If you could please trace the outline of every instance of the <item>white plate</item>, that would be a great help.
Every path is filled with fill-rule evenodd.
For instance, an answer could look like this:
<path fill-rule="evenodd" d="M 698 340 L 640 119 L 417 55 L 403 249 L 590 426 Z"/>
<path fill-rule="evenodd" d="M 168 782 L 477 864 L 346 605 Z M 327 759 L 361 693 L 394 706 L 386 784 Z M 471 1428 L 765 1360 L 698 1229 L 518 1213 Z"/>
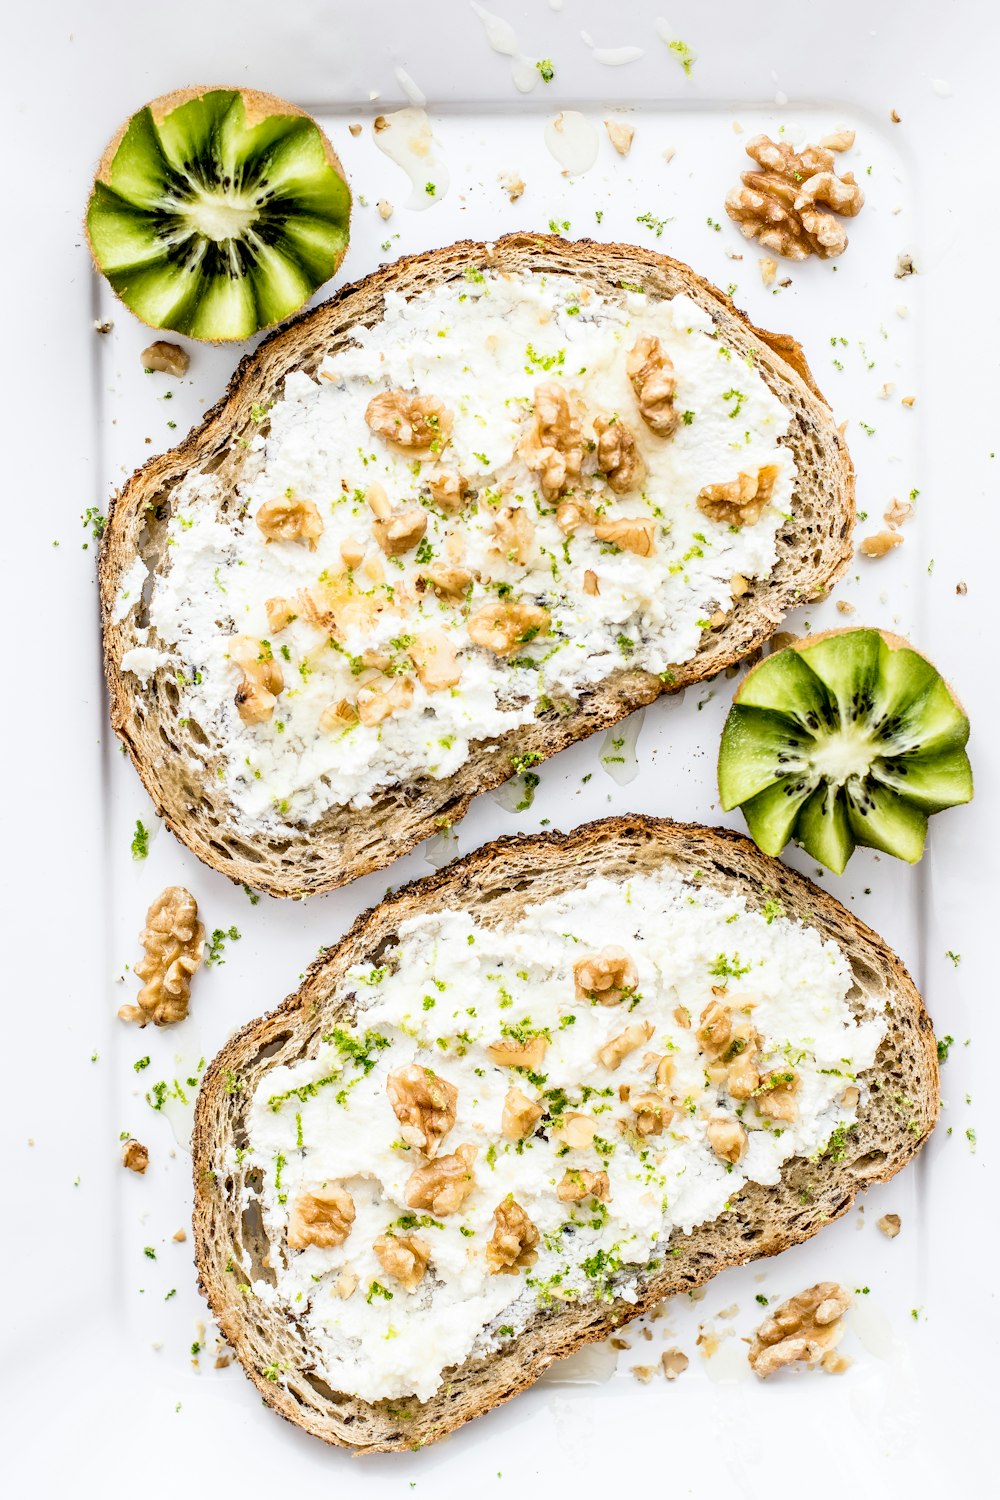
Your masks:
<path fill-rule="evenodd" d="M 655 32 L 656 4 L 494 5 L 514 22 L 525 53 L 554 60 L 556 79 L 523 96 L 467 5 L 244 0 L 237 8 L 177 0 L 167 8 L 63 0 L 21 9 L 7 22 L 8 206 L 5 229 L 5 614 L 6 1040 L 3 1406 L 14 1494 L 174 1494 L 196 1476 L 202 1488 L 239 1480 L 298 1490 L 346 1481 L 371 1494 L 524 1493 L 539 1482 L 589 1494 L 601 1483 L 702 1495 L 724 1483 L 762 1498 L 796 1488 L 925 1494 L 974 1475 L 992 1448 L 990 1424 L 975 1413 L 977 1383 L 995 1386 L 997 1209 L 987 1172 L 997 1158 L 995 961 L 998 791 L 987 731 L 998 723 L 986 653 L 997 581 L 997 314 L 991 262 L 1000 227 L 992 178 L 992 66 L 998 29 L 977 4 L 836 7 L 671 4 L 672 30 L 699 54 L 689 79 Z M 160 831 L 144 864 L 130 859 L 131 831 L 150 805 L 108 731 L 101 679 L 92 547 L 79 522 L 134 466 L 171 443 L 221 391 L 240 351 L 195 348 L 188 380 L 142 375 L 138 353 L 150 337 L 92 276 L 80 229 L 91 165 L 121 118 L 150 96 L 198 79 L 254 83 L 318 111 L 352 178 L 357 207 L 343 282 L 397 253 L 566 220 L 569 234 L 632 240 L 680 256 L 722 286 L 762 325 L 797 335 L 849 436 L 870 531 L 892 495 L 921 494 L 902 549 L 878 564 L 860 560 L 836 595 L 859 606 L 854 618 L 911 633 L 953 679 L 973 716 L 977 802 L 935 821 L 926 858 L 916 870 L 860 852 L 845 877 L 820 880 L 899 949 L 920 983 L 939 1032 L 956 1038 L 943 1075 L 943 1122 L 917 1165 L 805 1247 L 715 1280 L 702 1301 L 675 1305 L 647 1343 L 636 1331 L 611 1380 L 605 1363 L 565 1372 L 430 1451 L 355 1464 L 267 1414 L 237 1367 L 214 1370 L 211 1329 L 197 1369 L 189 1354 L 203 1312 L 187 1243 L 171 1241 L 190 1213 L 189 1161 L 166 1119 L 143 1100 L 153 1081 L 189 1078 L 234 1026 L 276 1003 L 314 955 L 386 888 L 428 870 L 422 850 L 388 871 L 304 906 L 248 899 Z M 732 685 L 724 679 L 647 711 L 635 781 L 620 788 L 602 772 L 598 737 L 545 764 L 533 808 L 516 817 L 485 797 L 458 831 L 462 852 L 493 836 L 633 809 L 718 822 L 712 765 Z M 765 290 L 754 251 L 721 210 L 750 132 L 781 127 L 813 137 L 841 123 L 858 129 L 853 165 L 869 197 L 842 261 L 789 267 L 791 287 Z M 116 1021 L 147 902 L 174 879 L 195 891 L 209 927 L 239 927 L 222 966 L 198 976 L 191 1020 L 168 1033 L 139 1032 Z M 747 1378 L 740 1341 L 759 1321 L 755 1295 L 785 1296 L 823 1276 L 859 1288 L 843 1378 L 809 1375 L 763 1386 Z M 376 216 L 376 199 L 404 202 L 406 182 L 370 139 L 373 113 L 403 103 L 397 63 L 425 90 L 452 184 L 428 212 Z M 631 156 L 617 158 L 603 132 L 597 166 L 567 181 L 542 143 L 545 120 L 574 105 L 600 124 L 612 107 L 637 127 Z M 685 1349 L 692 1366 L 675 1384 L 636 1382 L 629 1366 L 655 1362 L 664 1341 Z M 144 1179 L 120 1169 L 117 1141 L 124 1128 L 148 1142 L 153 1160 Z M 646 55 L 615 70 L 592 57 L 581 30 L 603 46 L 638 45 Z M 792 630 L 844 623 L 831 602 L 788 619 Z M 710 1359 L 696 1343 L 700 1322 L 735 1332 Z M 502 169 L 522 174 L 528 189 L 513 208 L 496 181 Z M 874 1226 L 887 1209 L 901 1213 L 904 1232 L 890 1244 Z M 912 252 L 920 274 L 894 279 L 901 251 Z M 636 218 L 669 219 L 660 238 Z"/>

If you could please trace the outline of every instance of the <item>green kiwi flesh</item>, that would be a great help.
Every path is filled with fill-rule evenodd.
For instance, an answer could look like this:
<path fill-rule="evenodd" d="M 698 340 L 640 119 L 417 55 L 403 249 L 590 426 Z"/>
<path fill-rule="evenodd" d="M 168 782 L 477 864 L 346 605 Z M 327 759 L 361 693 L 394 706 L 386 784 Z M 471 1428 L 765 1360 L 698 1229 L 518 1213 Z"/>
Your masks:
<path fill-rule="evenodd" d="M 145 324 L 210 341 L 245 339 L 296 311 L 337 270 L 349 240 L 350 193 L 334 153 L 314 120 L 276 99 L 254 94 L 253 119 L 248 118 L 247 99 L 240 90 L 211 89 L 157 115 L 149 105 L 130 118 L 109 161 L 105 160 L 94 184 L 87 213 L 87 231 L 96 264 L 121 299 Z"/>
<path fill-rule="evenodd" d="M 929 814 L 972 799 L 972 770 L 965 748 L 969 733 L 968 718 L 935 667 L 905 642 L 872 629 L 856 629 L 807 638 L 767 658 L 750 673 L 736 693 L 722 736 L 718 769 L 721 800 L 726 811 L 741 805 L 753 840 L 768 854 L 777 855 L 792 838 L 824 866 L 840 874 L 857 845 L 869 846 L 912 863 L 922 856 Z"/>

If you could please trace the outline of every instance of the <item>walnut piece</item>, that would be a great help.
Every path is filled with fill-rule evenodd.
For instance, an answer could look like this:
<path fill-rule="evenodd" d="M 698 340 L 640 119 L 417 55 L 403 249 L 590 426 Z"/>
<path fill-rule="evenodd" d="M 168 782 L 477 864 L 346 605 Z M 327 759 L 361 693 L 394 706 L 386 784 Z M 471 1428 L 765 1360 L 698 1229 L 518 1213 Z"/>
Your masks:
<path fill-rule="evenodd" d="M 659 1135 L 668 1127 L 674 1116 L 674 1110 L 659 1093 L 651 1090 L 630 1097 L 630 1102 L 634 1115 L 634 1128 L 640 1136 Z"/>
<path fill-rule="evenodd" d="M 319 537 L 323 534 L 324 524 L 318 509 L 313 501 L 291 497 L 282 497 L 263 504 L 256 513 L 255 522 L 268 543 L 279 541 L 305 541 L 310 551 L 315 551 Z"/>
<path fill-rule="evenodd" d="M 361 723 L 369 727 L 377 725 L 397 712 L 402 712 L 410 707 L 414 694 L 413 678 L 397 677 L 363 686 L 359 691 L 357 707 Z"/>
<path fill-rule="evenodd" d="M 149 1160 L 148 1148 L 135 1138 L 130 1137 L 122 1144 L 122 1163 L 124 1167 L 137 1174 L 141 1175 L 145 1173 Z"/>
<path fill-rule="evenodd" d="M 676 385 L 672 362 L 656 336 L 641 334 L 626 357 L 626 371 L 634 392 L 641 417 L 653 433 L 664 438 L 671 436 L 679 424 L 680 414 L 673 407 Z"/>
<path fill-rule="evenodd" d="M 502 656 L 509 655 L 518 645 L 525 644 L 549 630 L 550 618 L 548 610 L 540 606 L 522 603 L 511 603 L 501 600 L 481 607 L 470 616 L 466 624 L 470 640 Z"/>
<path fill-rule="evenodd" d="M 469 491 L 469 481 L 457 471 L 443 471 L 427 482 L 427 487 L 434 502 L 446 511 L 456 512 L 462 507 Z"/>
<path fill-rule="evenodd" d="M 201 964 L 204 948 L 204 926 L 197 918 L 198 909 L 195 898 L 184 887 L 171 886 L 164 889 L 147 910 L 145 926 L 140 935 L 145 955 L 134 967 L 134 972 L 144 983 L 137 996 L 137 1004 L 120 1007 L 118 1014 L 121 1019 L 137 1022 L 143 1028 L 151 1019 L 156 1026 L 178 1023 L 187 1017 L 189 1005 L 191 978 Z"/>
<path fill-rule="evenodd" d="M 700 490 L 697 496 L 698 507 L 712 520 L 735 525 L 755 525 L 771 499 L 775 482 L 781 471 L 781 465 L 764 465 L 755 473 L 740 472 L 736 480 L 725 483 L 709 485 Z"/>
<path fill-rule="evenodd" d="M 408 649 L 420 682 L 429 694 L 456 686 L 461 681 L 461 667 L 458 660 L 455 647 L 446 632 L 442 629 L 430 628 L 415 636 Z"/>
<path fill-rule="evenodd" d="M 634 963 L 624 949 L 610 945 L 597 952 L 586 956 L 574 964 L 574 976 L 577 999 L 595 1000 L 604 1005 L 618 1004 L 626 996 L 635 990 L 638 980 L 638 974 Z"/>
<path fill-rule="evenodd" d="M 786 1069 L 769 1072 L 761 1076 L 760 1082 L 753 1095 L 758 1112 L 771 1119 L 792 1123 L 797 1119 L 797 1105 L 795 1097 L 800 1085 L 800 1079 L 793 1070 Z"/>
<path fill-rule="evenodd" d="M 418 1064 L 411 1063 L 387 1076 L 386 1088 L 390 1104 L 401 1126 L 401 1137 L 411 1146 L 419 1148 L 430 1158 L 436 1156 L 441 1142 L 455 1124 L 458 1090 L 454 1085 Z"/>
<path fill-rule="evenodd" d="M 628 425 L 616 416 L 609 419 L 599 415 L 594 420 L 594 430 L 597 437 L 597 459 L 599 468 L 613 492 L 623 494 L 641 485 L 646 473 L 645 463 L 636 445 L 634 436 Z"/>
<path fill-rule="evenodd" d="M 429 457 L 438 455 L 450 440 L 454 416 L 437 397 L 416 395 L 395 388 L 372 397 L 365 411 L 365 420 L 371 431 L 385 440 L 405 449 L 414 457 Z"/>
<path fill-rule="evenodd" d="M 436 1216 L 445 1216 L 458 1210 L 475 1189 L 474 1164 L 478 1150 L 472 1145 L 466 1144 L 458 1147 L 454 1154 L 439 1158 L 415 1170 L 408 1179 L 405 1190 L 405 1199 L 409 1207 L 428 1210 Z"/>
<path fill-rule="evenodd" d="M 730 190 L 725 202 L 726 211 L 747 238 L 756 238 L 763 247 L 792 260 L 803 260 L 813 253 L 824 259 L 842 254 L 848 243 L 846 232 L 834 213 L 853 216 L 859 212 L 865 199 L 851 171 L 838 176 L 833 151 L 820 146 L 808 146 L 797 154 L 787 142 L 775 142 L 763 134 L 749 140 L 745 150 L 762 170 L 743 172 L 740 185 Z"/>
<path fill-rule="evenodd" d="M 141 359 L 144 370 L 165 373 L 179 378 L 187 373 L 190 362 L 189 354 L 180 346 L 170 342 L 157 340 L 142 351 Z"/>
<path fill-rule="evenodd" d="M 728 1045 L 732 1032 L 732 1024 L 729 1011 L 714 999 L 702 1011 L 695 1034 L 699 1045 L 708 1052 L 717 1054 Z"/>
<path fill-rule="evenodd" d="M 287 1241 L 289 1248 L 299 1250 L 311 1245 L 327 1248 L 339 1246 L 347 1239 L 355 1218 L 355 1205 L 349 1192 L 339 1183 L 327 1183 L 300 1194 L 293 1205 L 288 1222 Z"/>
<path fill-rule="evenodd" d="M 318 721 L 318 726 L 321 732 L 328 733 L 353 727 L 359 720 L 358 705 L 343 697 L 323 710 Z"/>
<path fill-rule="evenodd" d="M 824 1361 L 824 1357 L 838 1345 L 844 1332 L 842 1317 L 851 1301 L 851 1295 L 842 1285 L 824 1281 L 813 1286 L 785 1302 L 764 1320 L 757 1330 L 748 1355 L 751 1366 L 759 1378 L 765 1378 L 784 1365 L 799 1361 L 814 1366 Z"/>
<path fill-rule="evenodd" d="M 594 534 L 597 539 L 617 546 L 620 550 L 630 552 L 643 557 L 652 556 L 655 550 L 655 521 L 635 517 L 627 517 L 613 520 L 599 520 L 594 527 Z"/>
<path fill-rule="evenodd" d="M 522 178 L 513 172 L 508 171 L 498 174 L 498 180 L 511 203 L 518 201 L 525 191 L 525 184 Z"/>
<path fill-rule="evenodd" d="M 605 124 L 609 139 L 616 152 L 623 157 L 628 156 L 635 133 L 634 127 L 615 120 L 605 119 Z"/>
<path fill-rule="evenodd" d="M 460 567 L 442 563 L 435 563 L 426 567 L 420 576 L 434 591 L 438 596 L 446 598 L 460 598 L 465 594 L 473 580 L 472 572 Z"/>
<path fill-rule="evenodd" d="M 551 1134 L 563 1145 L 571 1149 L 586 1149 L 591 1146 L 597 1131 L 597 1124 L 593 1117 L 579 1112 L 567 1112 L 552 1129 Z"/>
<path fill-rule="evenodd" d="M 544 1107 L 530 1099 L 519 1089 L 512 1084 L 506 1095 L 502 1112 L 501 1131 L 506 1139 L 517 1141 L 524 1139 L 532 1133 L 544 1113 Z"/>
<path fill-rule="evenodd" d="M 661 1362 L 665 1378 L 669 1381 L 673 1381 L 688 1368 L 689 1364 L 688 1356 L 675 1347 L 664 1351 L 661 1357 Z"/>
<path fill-rule="evenodd" d="M 708 1143 L 715 1155 L 725 1162 L 735 1165 L 742 1161 L 748 1149 L 748 1136 L 746 1130 L 738 1120 L 723 1116 L 716 1116 L 709 1120 L 707 1127 L 707 1135 Z"/>
<path fill-rule="evenodd" d="M 428 521 L 427 512 L 416 502 L 394 510 L 382 485 L 374 482 L 366 492 L 366 500 L 374 516 L 373 531 L 380 548 L 388 556 L 400 556 L 416 547 L 426 532 Z"/>
<path fill-rule="evenodd" d="M 539 483 L 543 496 L 550 501 L 555 500 L 580 477 L 585 449 L 581 425 L 573 409 L 567 391 L 556 380 L 537 385 L 534 394 L 534 413 L 517 451 L 528 469 L 539 476 Z"/>
<path fill-rule="evenodd" d="M 886 530 L 864 537 L 859 544 L 859 551 L 865 556 L 873 558 L 881 558 L 903 543 L 904 539 L 902 533 L 892 530 Z"/>
<path fill-rule="evenodd" d="M 606 1069 L 615 1070 L 620 1066 L 625 1057 L 637 1049 L 652 1037 L 655 1027 L 649 1022 L 643 1022 L 628 1027 L 599 1048 L 596 1054 L 597 1059 Z"/>
<path fill-rule="evenodd" d="M 564 1202 L 579 1202 L 591 1195 L 601 1202 L 609 1202 L 611 1197 L 609 1178 L 605 1171 L 592 1171 L 585 1169 L 568 1169 L 559 1183 L 556 1190 L 558 1199 Z"/>
<path fill-rule="evenodd" d="M 582 525 L 587 524 L 594 525 L 597 519 L 597 514 L 589 500 L 584 497 L 564 500 L 558 505 L 556 513 L 556 523 L 565 535 L 571 535 Z"/>
<path fill-rule="evenodd" d="M 884 1236 L 890 1239 L 894 1238 L 901 1232 L 901 1219 L 899 1215 L 890 1213 L 880 1217 L 877 1222 L 877 1227 Z"/>
<path fill-rule="evenodd" d="M 527 566 L 536 558 L 535 525 L 528 511 L 522 506 L 515 507 L 511 506 L 500 511 L 495 518 L 492 550 L 498 553 L 509 562 Z"/>
<path fill-rule="evenodd" d="M 284 689 L 283 674 L 270 649 L 260 641 L 250 636 L 238 635 L 229 640 L 229 658 L 243 671 L 243 678 L 236 691 L 234 699 L 241 720 L 249 725 L 270 721 L 278 696 Z"/>
<path fill-rule="evenodd" d="M 398 1281 L 407 1291 L 413 1291 L 424 1276 L 431 1254 L 431 1245 L 418 1234 L 398 1236 L 386 1234 L 380 1236 L 374 1241 L 373 1248 L 375 1255 L 386 1274 Z"/>
<path fill-rule="evenodd" d="M 491 1274 L 516 1274 L 518 1270 L 532 1265 L 537 1259 L 536 1247 L 540 1237 L 537 1228 L 511 1193 L 494 1210 L 494 1232 L 485 1249 L 486 1266 Z"/>
<path fill-rule="evenodd" d="M 521 1041 L 507 1037 L 488 1045 L 486 1051 L 491 1061 L 498 1066 L 520 1067 L 532 1072 L 537 1072 L 540 1068 L 549 1044 L 546 1036 L 536 1035 Z"/>
<path fill-rule="evenodd" d="M 723 1059 L 728 1065 L 726 1076 L 726 1088 L 732 1098 L 742 1100 L 751 1098 L 759 1087 L 761 1081 L 758 1066 L 760 1053 L 761 1037 L 749 1022 L 740 1022 L 733 1027 L 731 1040 Z"/>
<path fill-rule="evenodd" d="M 273 634 L 280 633 L 298 617 L 298 610 L 296 604 L 287 598 L 278 596 L 266 599 L 265 606 L 269 631 Z"/>

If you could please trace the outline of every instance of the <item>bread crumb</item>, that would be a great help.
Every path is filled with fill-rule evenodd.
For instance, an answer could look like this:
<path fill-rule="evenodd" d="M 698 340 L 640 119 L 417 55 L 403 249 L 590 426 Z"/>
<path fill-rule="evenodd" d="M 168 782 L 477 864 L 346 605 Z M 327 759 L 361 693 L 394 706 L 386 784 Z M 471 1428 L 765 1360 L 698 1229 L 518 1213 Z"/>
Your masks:
<path fill-rule="evenodd" d="M 777 270 L 777 261 L 771 257 L 764 257 L 759 261 L 761 279 L 764 286 L 770 286 L 775 281 Z"/>
<path fill-rule="evenodd" d="M 173 1242 L 181 1243 L 187 1240 L 187 1231 L 182 1227 L 175 1231 L 172 1237 Z"/>
<path fill-rule="evenodd" d="M 604 123 L 611 143 L 617 153 L 625 158 L 630 152 L 635 133 L 634 127 L 615 120 L 606 119 Z"/>
<path fill-rule="evenodd" d="M 718 1319 L 725 1320 L 729 1320 L 736 1317 L 739 1312 L 739 1305 L 734 1303 L 719 1311 L 715 1315 Z"/>
<path fill-rule="evenodd" d="M 511 172 L 503 172 L 498 175 L 498 180 L 502 188 L 506 192 L 511 203 L 518 201 L 525 191 L 525 183 L 521 177 Z"/>
<path fill-rule="evenodd" d="M 901 123 L 901 117 L 894 107 L 890 112 L 890 118 L 891 122 L 896 124 Z"/>
<path fill-rule="evenodd" d="M 742 254 L 728 247 L 725 250 L 726 257 L 732 261 L 741 262 L 744 258 Z"/>
<path fill-rule="evenodd" d="M 632 1346 L 628 1340 L 618 1337 L 612 1337 L 609 1342 L 612 1348 L 619 1351 L 629 1350 Z"/>
<path fill-rule="evenodd" d="M 647 1365 L 637 1365 L 630 1368 L 634 1378 L 643 1383 L 649 1383 L 656 1373 L 656 1367 Z"/>
<path fill-rule="evenodd" d="M 675 1347 L 664 1351 L 661 1359 L 664 1375 L 668 1381 L 673 1381 L 689 1367 L 688 1357 L 679 1349 Z"/>
<path fill-rule="evenodd" d="M 98 334 L 105 335 L 109 333 L 113 330 L 114 325 L 111 320 L 94 321 L 94 329 Z"/>
<path fill-rule="evenodd" d="M 909 314 L 909 309 L 907 305 L 903 304 L 898 304 L 895 309 L 896 315 L 902 319 L 908 318 Z"/>
<path fill-rule="evenodd" d="M 360 123 L 351 123 L 348 127 L 350 135 L 356 138 L 360 136 L 363 128 Z"/>
<path fill-rule="evenodd" d="M 895 382 L 885 382 L 882 386 L 877 399 L 888 399 L 895 391 Z"/>
<path fill-rule="evenodd" d="M 663 159 L 669 164 L 676 157 L 676 148 L 673 146 L 668 146 L 662 151 Z"/>
<path fill-rule="evenodd" d="M 376 206 L 380 216 L 384 221 L 389 219 L 392 215 L 393 211 L 393 205 L 389 200 L 383 199 L 379 199 Z"/>
<path fill-rule="evenodd" d="M 886 1238 L 893 1239 L 901 1232 L 901 1219 L 899 1215 L 890 1213 L 878 1218 L 877 1227 Z"/>
<path fill-rule="evenodd" d="M 896 497 L 892 497 L 889 506 L 884 513 L 884 518 L 890 525 L 895 526 L 909 519 L 913 511 L 913 504 L 907 501 L 901 501 Z"/>
<path fill-rule="evenodd" d="M 837 609 L 841 614 L 850 615 L 856 612 L 856 606 L 845 600 L 837 600 L 836 605 Z"/>
<path fill-rule="evenodd" d="M 643 1327 L 640 1331 L 641 1337 L 647 1341 L 651 1341 L 653 1337 L 652 1330 L 647 1327 Z"/>
<path fill-rule="evenodd" d="M 917 397 L 912 395 L 901 398 L 901 404 L 907 408 L 911 408 L 915 405 Z"/>
<path fill-rule="evenodd" d="M 820 1362 L 821 1368 L 828 1374 L 841 1374 L 850 1368 L 851 1360 L 836 1350 L 830 1350 L 822 1356 Z"/>
<path fill-rule="evenodd" d="M 151 1344 L 151 1348 L 156 1352 L 160 1352 L 163 1347 L 162 1341 L 153 1341 Z"/>
<path fill-rule="evenodd" d="M 908 276 L 915 274 L 917 269 L 914 263 L 912 256 L 909 252 L 902 252 L 897 255 L 896 269 L 894 275 L 896 279 L 902 279 Z"/>
<path fill-rule="evenodd" d="M 967 585 L 964 581 L 960 581 L 956 586 L 955 591 L 956 595 L 963 596 L 967 595 Z M 33 1142 L 29 1140 L 29 1144 L 33 1144 Z"/>

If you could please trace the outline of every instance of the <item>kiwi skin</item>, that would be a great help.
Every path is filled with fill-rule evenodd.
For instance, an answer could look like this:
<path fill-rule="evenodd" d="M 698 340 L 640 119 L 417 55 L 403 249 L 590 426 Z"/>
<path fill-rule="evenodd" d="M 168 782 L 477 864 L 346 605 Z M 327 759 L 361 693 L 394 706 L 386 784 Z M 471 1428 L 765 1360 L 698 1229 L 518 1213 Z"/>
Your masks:
<path fill-rule="evenodd" d="M 347 187 L 349 198 L 349 213 L 353 206 L 353 198 L 346 172 L 329 139 L 309 112 L 283 98 L 261 91 L 236 85 L 215 84 L 178 89 L 157 97 L 136 111 L 121 124 L 102 155 L 90 188 L 99 182 L 109 187 L 111 183 L 111 167 L 120 144 L 133 118 L 144 108 L 148 108 L 157 126 L 172 111 L 194 99 L 217 90 L 241 94 L 248 126 L 276 114 L 299 116 L 312 120 L 320 136 L 327 161 Z M 83 229 L 95 268 L 105 281 L 90 235 L 85 214 Z M 235 334 L 231 339 L 221 338 L 200 340 L 207 343 L 246 342 L 245 338 Z M 336 274 L 348 248 L 346 244 L 337 260 L 332 274 Z M 274 323 L 264 325 L 258 333 L 285 320 L 279 319 Z M 113 288 L 114 294 L 123 305 L 128 306 Z M 130 307 L 130 315 L 136 316 Z"/>

